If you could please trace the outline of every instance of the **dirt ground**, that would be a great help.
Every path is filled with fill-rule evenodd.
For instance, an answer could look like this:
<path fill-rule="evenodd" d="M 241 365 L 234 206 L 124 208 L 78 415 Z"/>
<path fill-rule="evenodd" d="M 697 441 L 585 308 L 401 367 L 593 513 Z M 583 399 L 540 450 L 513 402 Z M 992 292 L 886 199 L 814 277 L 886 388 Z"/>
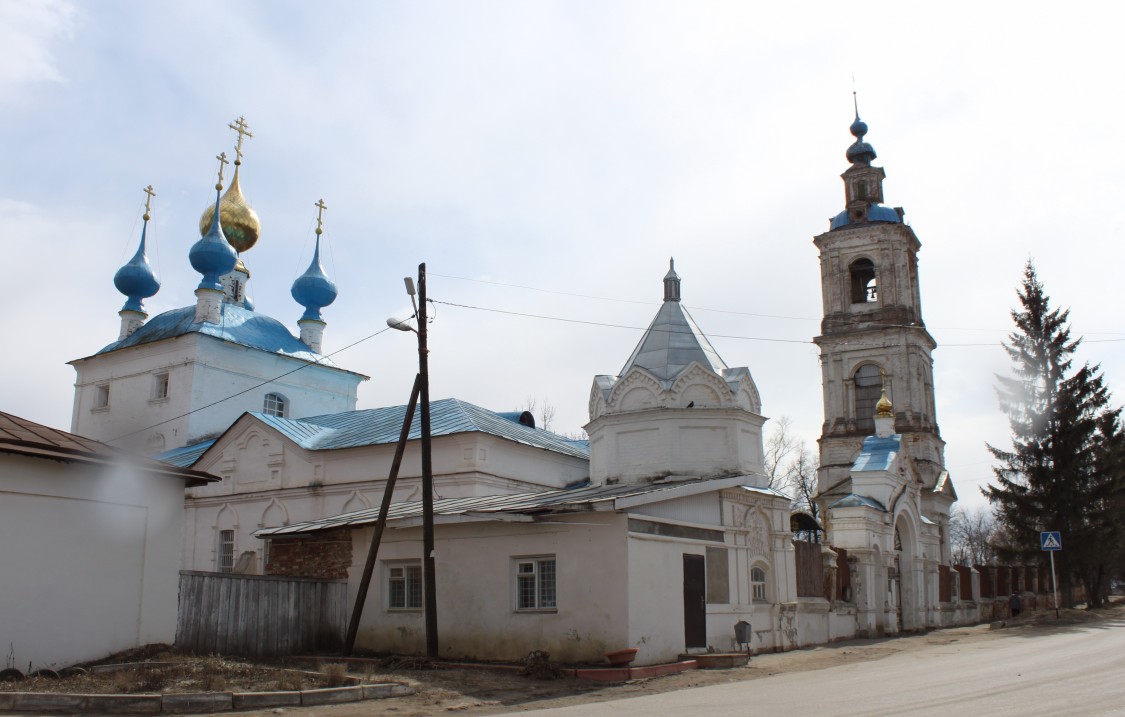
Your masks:
<path fill-rule="evenodd" d="M 370 682 L 397 681 L 414 687 L 418 692 L 413 696 L 314 708 L 319 717 L 435 717 L 439 715 L 488 715 L 599 702 L 730 682 L 751 680 L 783 672 L 810 671 L 858 661 L 877 660 L 890 655 L 958 642 L 996 640 L 1012 636 L 1015 631 L 1046 630 L 1069 624 L 1125 618 L 1125 604 L 1121 603 L 1099 611 L 1064 610 L 1058 620 L 1052 611 L 1041 611 L 999 624 L 946 629 L 898 638 L 854 640 L 789 652 L 754 656 L 746 667 L 723 670 L 692 670 L 677 674 L 631 681 L 623 684 L 599 684 L 573 678 L 537 679 L 513 672 L 482 669 L 402 669 L 420 666 L 416 660 L 385 668 L 372 665 L 351 665 L 350 674 Z M 42 680 L 0 684 L 0 688 L 34 691 L 64 690 L 63 681 Z M 314 715 L 313 708 L 288 708 L 238 713 L 250 717 L 270 717 L 280 714 L 302 717 Z M 256 672 L 260 689 L 277 689 L 277 676 L 267 670 Z M 213 689 L 231 689 L 239 681 L 230 675 L 224 680 L 212 681 Z M 304 669 L 329 673 L 333 668 L 303 664 Z M 252 673 L 234 661 L 234 672 Z M 212 663 L 219 658 L 194 658 Z M 175 691 L 191 689 L 180 683 Z M 78 691 L 99 691 L 86 686 Z"/>

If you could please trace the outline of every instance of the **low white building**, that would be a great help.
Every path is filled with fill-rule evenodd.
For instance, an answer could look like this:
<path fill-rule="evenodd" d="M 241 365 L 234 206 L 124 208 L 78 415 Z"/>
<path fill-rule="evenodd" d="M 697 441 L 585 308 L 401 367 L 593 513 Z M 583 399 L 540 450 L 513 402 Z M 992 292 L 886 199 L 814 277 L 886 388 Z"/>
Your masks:
<path fill-rule="evenodd" d="M 64 667 L 149 643 L 172 643 L 176 625 L 180 528 L 183 516 L 182 499 L 185 486 L 198 486 L 217 479 L 199 471 L 179 468 L 129 455 L 100 443 L 0 412 L 0 546 L 0 639 L 8 666 L 24 671 Z"/>

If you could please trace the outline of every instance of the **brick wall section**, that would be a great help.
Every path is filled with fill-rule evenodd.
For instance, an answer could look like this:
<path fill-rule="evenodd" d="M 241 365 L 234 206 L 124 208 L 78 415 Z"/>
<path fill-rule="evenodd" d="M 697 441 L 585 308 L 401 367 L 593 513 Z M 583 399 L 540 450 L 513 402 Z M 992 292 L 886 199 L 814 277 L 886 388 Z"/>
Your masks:
<path fill-rule="evenodd" d="M 971 600 L 975 599 L 972 592 L 972 582 L 971 575 L 972 569 L 968 566 L 956 566 L 960 581 L 960 596 L 962 600 Z"/>
<path fill-rule="evenodd" d="M 821 545 L 798 540 L 793 542 L 795 559 L 797 597 L 823 597 L 823 587 L 824 575 L 821 564 Z"/>
<path fill-rule="evenodd" d="M 850 583 L 850 573 L 847 552 L 844 548 L 834 548 L 837 553 L 837 561 L 836 600 L 841 601 L 849 601 Z"/>
<path fill-rule="evenodd" d="M 302 536 L 272 538 L 269 549 L 268 560 L 265 571 L 267 575 L 329 579 L 347 579 L 347 570 L 352 561 L 352 542 L 350 532 L 346 527 Z"/>
<path fill-rule="evenodd" d="M 992 598 L 996 596 L 994 585 L 993 576 L 995 572 L 995 568 L 989 566 L 977 565 L 975 566 L 980 576 L 980 590 L 982 598 Z"/>
<path fill-rule="evenodd" d="M 952 589 L 951 572 L 949 567 L 945 565 L 939 565 L 939 601 L 948 603 L 952 601 Z"/>

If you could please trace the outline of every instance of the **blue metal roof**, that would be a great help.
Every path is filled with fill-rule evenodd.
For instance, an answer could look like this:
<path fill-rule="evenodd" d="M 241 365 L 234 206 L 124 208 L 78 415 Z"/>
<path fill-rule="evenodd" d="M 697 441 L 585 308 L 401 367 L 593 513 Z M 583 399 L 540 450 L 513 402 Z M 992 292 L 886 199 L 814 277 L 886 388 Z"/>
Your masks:
<path fill-rule="evenodd" d="M 337 413 L 298 419 L 287 419 L 255 412 L 254 417 L 277 430 L 302 447 L 309 450 L 343 449 L 397 442 L 405 415 L 406 405 Z M 546 430 L 525 426 L 510 420 L 497 413 L 457 399 L 444 399 L 430 403 L 431 435 L 438 436 L 472 432 L 482 432 L 527 445 L 584 459 L 589 459 L 589 442 L 569 439 Z M 416 409 L 408 438 L 414 440 L 421 438 L 420 412 Z"/>
<path fill-rule="evenodd" d="M 852 472 L 877 471 L 884 471 L 888 469 L 901 449 L 901 436 L 896 434 L 886 438 L 881 438 L 877 436 L 869 436 L 865 438 L 860 452 L 852 466 Z"/>
<path fill-rule="evenodd" d="M 215 443 L 213 439 L 175 449 L 153 456 L 154 459 L 175 466 L 185 468 L 189 467 L 195 463 L 198 459 L 209 447 Z"/>
<path fill-rule="evenodd" d="M 902 223 L 902 219 L 897 210 L 880 204 L 871 204 L 868 208 L 866 221 L 858 224 L 875 223 Z M 843 227 L 852 225 L 849 215 L 846 209 L 835 216 L 831 221 L 830 230 L 834 230 Z"/>
<path fill-rule="evenodd" d="M 206 322 L 195 322 L 195 306 L 182 307 L 165 312 L 153 318 L 125 339 L 109 344 L 97 353 L 102 354 L 129 347 L 136 346 L 193 333 L 207 335 L 238 345 L 284 355 L 336 368 L 335 364 L 325 357 L 312 351 L 308 346 L 291 334 L 281 322 L 273 318 L 233 304 L 223 303 L 221 309 L 221 322 L 217 324 Z"/>
<path fill-rule="evenodd" d="M 828 508 L 866 507 L 875 509 L 886 513 L 886 507 L 878 501 L 869 497 L 851 493 L 847 495 L 831 504 Z"/>
<path fill-rule="evenodd" d="M 667 483 L 614 484 L 558 489 L 530 493 L 439 499 L 432 502 L 435 517 L 481 513 L 488 514 L 535 514 L 586 511 L 599 506 L 603 509 L 616 509 L 618 499 L 672 491 L 672 497 L 686 487 L 701 486 L 709 482 L 719 483 L 725 479 L 700 479 L 702 480 Z M 258 530 L 253 533 L 256 537 L 271 537 L 314 532 L 341 527 L 358 527 L 377 523 L 380 508 L 370 508 L 327 518 L 285 526 Z M 422 514 L 422 501 L 391 503 L 388 513 L 388 520 L 419 518 Z"/>

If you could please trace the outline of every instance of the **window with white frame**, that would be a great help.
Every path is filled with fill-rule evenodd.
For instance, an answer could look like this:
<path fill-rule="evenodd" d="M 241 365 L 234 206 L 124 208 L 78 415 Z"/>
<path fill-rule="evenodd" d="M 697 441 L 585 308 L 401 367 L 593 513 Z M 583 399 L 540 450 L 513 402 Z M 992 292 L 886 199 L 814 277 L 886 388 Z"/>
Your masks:
<path fill-rule="evenodd" d="M 109 384 L 103 384 L 95 387 L 94 405 L 93 409 L 105 409 L 109 407 L 110 397 L 110 388 Z"/>
<path fill-rule="evenodd" d="M 515 575 L 515 604 L 517 610 L 553 610 L 557 607 L 556 596 L 556 561 L 554 556 L 518 558 L 513 560 Z"/>
<path fill-rule="evenodd" d="M 766 589 L 766 570 L 760 566 L 756 566 L 751 569 L 750 579 L 751 577 L 751 593 L 753 602 L 767 602 Z"/>
<path fill-rule="evenodd" d="M 420 610 L 423 606 L 423 587 L 422 568 L 420 562 L 393 563 L 386 567 L 387 583 L 388 609 L 395 610 Z"/>
<path fill-rule="evenodd" d="M 270 393 L 265 396 L 263 407 L 263 413 L 270 415 L 281 417 L 287 417 L 288 400 L 282 395 L 277 393 Z"/>
<path fill-rule="evenodd" d="M 218 558 L 218 570 L 222 573 L 233 573 L 234 563 L 235 541 L 234 530 L 220 530 L 219 535 Z"/>
<path fill-rule="evenodd" d="M 154 375 L 152 395 L 152 400 L 157 400 L 166 399 L 169 394 L 169 374 L 165 371 Z"/>

